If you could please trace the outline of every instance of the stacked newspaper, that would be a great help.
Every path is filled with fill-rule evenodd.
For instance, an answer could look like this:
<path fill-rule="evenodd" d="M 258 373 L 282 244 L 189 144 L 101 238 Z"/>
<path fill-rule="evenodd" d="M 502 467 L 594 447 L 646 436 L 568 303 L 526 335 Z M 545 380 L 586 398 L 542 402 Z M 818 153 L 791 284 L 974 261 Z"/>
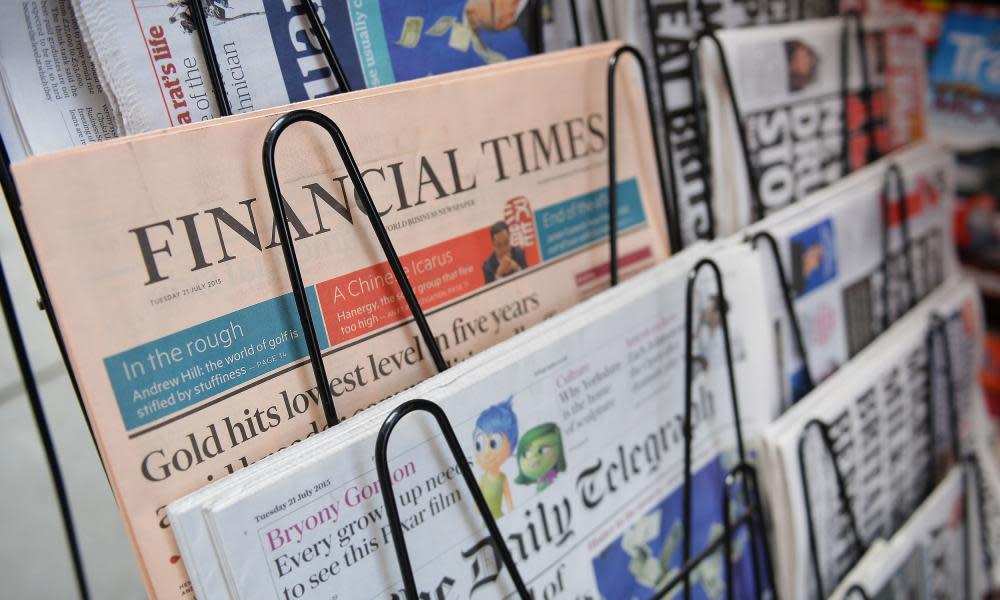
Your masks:
<path fill-rule="evenodd" d="M 211 46 L 203 49 L 198 37 L 198 16 L 192 12 L 190 0 L 170 0 L 166 2 L 108 2 L 104 0 L 74 0 L 77 17 L 112 103 L 121 116 L 126 133 L 132 134 L 204 120 L 220 114 L 205 60 L 215 60 L 219 67 L 223 88 L 233 112 L 237 114 L 330 95 L 338 90 L 337 81 L 301 0 L 275 2 L 260 0 L 201 0 Z M 533 1 L 517 0 L 458 0 L 413 2 L 406 0 L 315 0 L 316 8 L 350 89 L 362 89 L 531 55 L 540 29 Z"/>
<path fill-rule="evenodd" d="M 869 344 L 890 323 L 958 270 L 951 230 L 951 214 L 954 192 L 954 168 L 951 156 L 937 145 L 923 144 L 890 155 L 811 196 L 804 201 L 751 227 L 749 237 L 760 231 L 771 234 L 776 241 L 808 358 L 808 372 L 815 383 L 825 378 Z M 785 407 L 793 403 L 807 391 L 806 372 L 792 335 L 793 330 L 784 305 L 777 268 L 767 246 L 761 243 L 759 251 L 767 253 L 771 316 L 775 333 L 779 338 L 777 361 Z M 898 168 L 905 188 L 900 195 L 890 169 Z M 889 222 L 884 225 L 881 204 L 883 194 L 889 207 Z M 889 307 L 885 306 L 887 274 Z M 909 240 L 904 239 L 903 216 Z"/>
<path fill-rule="evenodd" d="M 118 127 L 108 99 L 103 92 L 96 68 L 88 53 L 69 0 L 2 0 L 0 4 L 0 135 L 11 160 L 19 160 L 30 155 L 44 153 L 112 138 L 118 134 Z"/>
<path fill-rule="evenodd" d="M 787 516 L 773 519 L 771 538 L 779 571 L 776 579 L 783 598 L 825 598 L 860 558 L 863 548 L 878 538 L 890 538 L 909 517 L 957 459 L 953 450 L 955 437 L 970 435 L 975 385 L 968 381 L 961 385 L 967 372 L 944 369 L 945 360 L 928 358 L 944 345 L 931 345 L 930 327 L 943 321 L 948 332 L 951 365 L 979 365 L 984 324 L 977 290 L 970 280 L 952 279 L 944 288 L 932 294 L 844 368 L 766 428 L 761 438 L 761 466 L 770 514 Z M 940 391 L 945 376 L 952 377 L 954 396 Z"/>
<path fill-rule="evenodd" d="M 151 596 L 182 597 L 187 580 L 163 508 L 167 503 L 323 429 L 326 425 L 295 308 L 260 162 L 263 139 L 281 112 L 272 110 L 29 159 L 13 166 L 25 215 L 104 463 L 138 552 Z M 609 282 L 607 169 L 606 70 L 613 43 L 400 84 L 384 90 L 366 90 L 305 104 L 340 123 L 446 360 L 454 364 L 605 289 Z M 346 171 L 325 130 L 299 124 L 286 132 L 277 147 L 281 191 L 338 413 L 347 417 L 431 375 L 435 371 Z M 622 76 L 619 97 L 618 240 L 620 272 L 625 278 L 662 260 L 670 253 L 662 202 L 655 179 L 648 118 L 635 77 Z M 518 110 L 524 88 L 538 91 L 530 111 Z"/>
<path fill-rule="evenodd" d="M 857 600 L 861 598 L 904 598 L 914 600 L 959 597 L 975 598 L 981 596 L 967 587 L 966 567 L 977 560 L 976 549 L 966 544 L 968 530 L 966 493 L 961 469 L 956 466 L 890 540 L 878 540 L 869 548 L 860 562 L 854 567 L 835 592 L 829 596 L 829 600 Z"/>
<path fill-rule="evenodd" d="M 339 426 L 171 504 L 167 510 L 199 598 L 362 598 L 402 595 L 400 576 L 373 459 L 376 435 L 388 413 L 409 399 L 429 399 L 445 410 L 520 572 L 535 597 L 650 598 L 674 583 L 683 560 L 682 541 L 688 536 L 694 556 L 722 533 L 723 486 L 727 471 L 737 463 L 734 409 L 728 387 L 721 319 L 729 318 L 742 435 L 752 437 L 770 420 L 776 393 L 768 378 L 756 376 L 769 367 L 770 343 L 765 324 L 756 317 L 765 307 L 759 256 L 745 245 L 696 245 L 665 263 L 439 375 Z M 416 413 L 400 422 L 388 447 L 389 465 L 420 593 L 432 597 L 506 598 L 514 591 L 438 429 L 427 415 Z M 685 297 L 689 270 L 706 255 L 718 262 L 730 301 L 707 273 L 695 281 L 692 352 L 697 363 L 692 382 L 692 486 L 696 499 L 689 532 L 683 526 Z M 727 582 L 721 551 L 712 554 L 693 571 L 690 584 L 698 595 L 721 598 L 732 584 L 741 596 L 754 585 L 749 536 L 744 529 L 732 546 L 733 579 Z M 726 509 L 736 516 L 747 509 L 736 497 Z"/>
<path fill-rule="evenodd" d="M 924 74 L 920 42 L 913 24 L 903 17 L 865 20 L 866 63 L 862 62 L 854 27 L 847 21 L 837 18 L 738 30 L 719 31 L 717 35 L 732 78 L 733 91 L 740 115 L 737 123 L 717 47 L 705 44 L 700 56 L 706 97 L 712 162 L 712 193 L 717 233 L 728 234 L 806 196 L 865 164 L 870 155 L 865 131 L 874 128 L 875 148 L 880 154 L 922 138 L 925 129 Z M 748 174 L 739 135 L 744 130 L 751 170 Z M 870 115 L 866 110 L 864 86 L 866 82 L 872 94 Z"/>

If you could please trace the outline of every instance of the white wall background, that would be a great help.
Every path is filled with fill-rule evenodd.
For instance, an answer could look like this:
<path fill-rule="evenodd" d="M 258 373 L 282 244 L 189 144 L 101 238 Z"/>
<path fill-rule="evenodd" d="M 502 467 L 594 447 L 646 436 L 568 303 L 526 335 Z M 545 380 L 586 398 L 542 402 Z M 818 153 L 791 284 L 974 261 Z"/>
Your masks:
<path fill-rule="evenodd" d="M 0 260 L 12 291 L 22 331 L 41 390 L 42 400 L 66 484 L 92 599 L 124 599 L 145 597 L 142 581 L 115 502 L 44 313 L 37 307 L 37 294 L 5 201 L 0 204 Z M 0 319 L 0 480 L 4 489 L 0 495 L 0 579 L 3 583 L 2 597 L 24 599 L 77 597 L 72 564 L 48 467 L 14 357 L 8 332 Z"/>

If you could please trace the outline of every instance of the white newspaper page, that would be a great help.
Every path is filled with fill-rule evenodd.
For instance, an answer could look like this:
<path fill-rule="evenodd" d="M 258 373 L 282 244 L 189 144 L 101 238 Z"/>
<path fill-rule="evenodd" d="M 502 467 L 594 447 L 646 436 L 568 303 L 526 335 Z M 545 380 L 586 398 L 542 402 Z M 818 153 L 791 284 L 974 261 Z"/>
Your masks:
<path fill-rule="evenodd" d="M 111 109 L 84 43 L 69 0 L 1 0 L 0 5 L 0 87 L 9 111 L 0 122 L 0 131 L 12 160 L 18 160 L 28 155 L 44 153 L 117 137 L 117 128 Z"/>
<path fill-rule="evenodd" d="M 613 293 L 617 301 L 582 306 L 540 335 L 516 338 L 444 387 L 426 394 L 446 410 L 521 572 L 535 596 L 650 598 L 675 576 L 682 561 L 681 484 L 683 480 L 683 378 L 685 270 L 672 270 L 666 265 Z M 402 596 L 400 583 L 372 458 L 379 419 L 373 419 L 369 428 L 310 465 L 297 462 L 250 493 L 235 493 L 213 504 L 209 514 L 217 551 L 224 557 L 234 598 Z M 390 465 L 421 593 L 501 598 L 513 591 L 453 464 L 429 419 L 412 415 L 398 428 L 390 446 Z M 695 553 L 721 534 L 722 480 L 735 462 L 733 416 L 724 369 L 714 281 L 699 281 L 695 350 L 704 361 L 695 376 L 692 490 L 698 499 L 692 517 L 691 543 Z M 753 373 L 766 367 L 767 336 L 753 315 L 763 304 L 756 256 L 743 246 L 717 256 L 732 294 L 739 290 L 741 301 L 729 303 L 744 435 L 753 436 L 766 421 L 773 388 Z M 697 569 L 691 584 L 708 596 L 725 592 L 721 559 L 717 553 Z M 738 533 L 734 547 L 735 583 L 741 595 L 752 588 L 748 536 Z M 306 443 L 319 448 L 334 431 Z"/>

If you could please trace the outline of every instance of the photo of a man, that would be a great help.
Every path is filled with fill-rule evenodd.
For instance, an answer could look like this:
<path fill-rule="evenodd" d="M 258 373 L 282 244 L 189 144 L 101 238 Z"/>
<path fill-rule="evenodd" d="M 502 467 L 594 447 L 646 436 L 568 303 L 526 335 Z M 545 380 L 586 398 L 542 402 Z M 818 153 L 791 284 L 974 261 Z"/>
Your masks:
<path fill-rule="evenodd" d="M 493 252 L 484 263 L 482 267 L 485 283 L 489 284 L 497 279 L 511 275 L 527 267 L 524 249 L 518 246 L 514 246 L 511 241 L 511 232 L 506 222 L 499 221 L 489 228 L 493 247 Z"/>
<path fill-rule="evenodd" d="M 807 44 L 799 40 L 787 40 L 784 44 L 788 68 L 788 88 L 790 92 L 799 92 L 816 80 L 819 59 L 815 51 Z"/>

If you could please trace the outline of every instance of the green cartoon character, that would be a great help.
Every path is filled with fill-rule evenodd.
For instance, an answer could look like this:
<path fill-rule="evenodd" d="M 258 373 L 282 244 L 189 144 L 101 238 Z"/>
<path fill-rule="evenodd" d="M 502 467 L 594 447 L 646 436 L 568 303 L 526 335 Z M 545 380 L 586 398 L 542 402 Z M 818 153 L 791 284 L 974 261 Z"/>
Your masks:
<path fill-rule="evenodd" d="M 555 423 L 545 423 L 529 430 L 522 437 L 517 449 L 517 460 L 519 471 L 514 483 L 525 485 L 536 484 L 536 491 L 540 492 L 554 483 L 558 473 L 566 471 L 566 465 L 560 430 Z"/>
<path fill-rule="evenodd" d="M 504 513 L 503 506 L 505 503 L 507 511 L 512 510 L 513 506 L 509 483 L 506 476 L 501 470 L 502 465 L 511 455 L 518 441 L 518 430 L 517 419 L 512 408 L 512 396 L 505 401 L 489 407 L 481 413 L 477 419 L 473 433 L 475 448 L 475 462 L 484 472 L 478 481 L 479 488 L 494 518 L 500 518 Z"/>

